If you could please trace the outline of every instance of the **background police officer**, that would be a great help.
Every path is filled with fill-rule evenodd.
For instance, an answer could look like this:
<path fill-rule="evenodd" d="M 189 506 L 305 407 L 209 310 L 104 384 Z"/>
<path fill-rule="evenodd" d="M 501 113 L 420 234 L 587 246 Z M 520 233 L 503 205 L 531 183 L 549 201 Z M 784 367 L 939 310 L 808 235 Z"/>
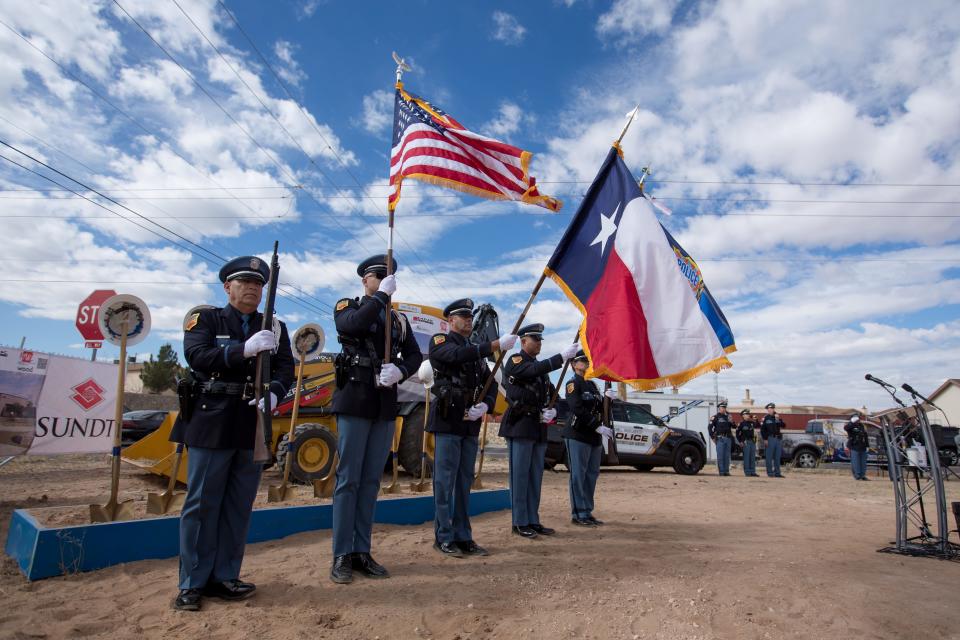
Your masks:
<path fill-rule="evenodd" d="M 720 476 L 729 476 L 731 452 L 733 424 L 727 411 L 727 402 L 723 401 L 718 404 L 718 413 L 711 418 L 708 428 L 709 434 L 716 445 L 718 470 Z"/>
<path fill-rule="evenodd" d="M 601 442 L 602 434 L 613 437 L 613 430 L 602 424 L 603 396 L 594 382 L 583 377 L 589 365 L 588 359 L 583 351 L 578 351 L 573 361 L 574 378 L 565 386 L 567 404 L 571 413 L 563 430 L 569 466 L 569 492 L 571 507 L 571 523 L 582 526 L 596 526 L 604 523 L 593 516 L 595 490 L 599 475 L 602 450 Z M 616 390 L 610 389 L 605 392 L 612 398 L 616 398 Z"/>
<path fill-rule="evenodd" d="M 859 412 L 856 412 L 851 415 L 849 422 L 843 427 L 848 435 L 847 446 L 850 452 L 852 474 L 855 480 L 868 480 L 867 475 L 867 452 L 869 443 L 867 431 L 861 422 Z"/>
<path fill-rule="evenodd" d="M 781 440 L 784 423 L 776 413 L 774 403 L 769 403 L 765 406 L 767 413 L 763 419 L 760 430 L 765 449 L 765 463 L 767 476 L 783 478 L 780 467 L 782 452 L 782 444 Z"/>
<path fill-rule="evenodd" d="M 331 411 L 337 415 L 338 447 L 339 462 L 333 500 L 333 562 L 330 575 L 332 581 L 343 584 L 351 582 L 354 569 L 371 578 L 388 578 L 389 572 L 370 555 L 373 516 L 381 479 L 393 434 L 398 407 L 396 385 L 416 372 L 422 361 L 422 354 L 405 317 L 389 309 L 390 297 L 396 290 L 395 275 L 387 276 L 386 254 L 372 256 L 359 264 L 357 272 L 362 279 L 364 296 L 356 299 L 344 298 L 336 303 L 334 317 L 342 352 L 336 362 L 337 389 L 333 398 Z M 383 364 L 387 317 L 391 317 L 391 354 L 390 363 Z"/>
<path fill-rule="evenodd" d="M 435 549 L 446 555 L 459 557 L 463 555 L 489 555 L 473 539 L 469 519 L 469 499 L 478 444 L 481 417 L 495 406 L 498 385 L 492 384 L 483 399 L 479 395 L 491 373 L 484 360 L 496 351 L 510 351 L 516 342 L 518 336 L 506 335 L 495 341 L 475 345 L 469 341 L 473 325 L 473 300 L 460 298 L 447 306 L 443 312 L 449 323 L 449 334 L 435 334 L 430 341 L 429 356 L 436 377 L 432 392 L 436 398 L 429 427 L 435 438 L 434 475 L 433 481 L 435 504 Z"/>
<path fill-rule="evenodd" d="M 758 477 L 756 470 L 756 432 L 759 427 L 758 423 L 753 419 L 749 409 L 743 409 L 741 412 L 741 420 L 736 429 L 736 438 L 742 449 L 743 461 L 743 471 L 745 476 L 752 477 Z"/>
<path fill-rule="evenodd" d="M 252 461 L 257 418 L 253 397 L 257 353 L 278 348 L 271 360 L 270 399 L 272 408 L 286 393 L 293 380 L 293 359 L 286 326 L 280 322 L 279 346 L 272 330 L 259 330 L 263 317 L 257 310 L 270 269 L 260 258 L 247 256 L 231 260 L 218 273 L 228 298 L 227 306 L 202 310 L 187 318 L 183 343 L 185 356 L 195 380 L 171 434 L 171 441 L 183 443 L 189 448 L 186 495 L 180 521 L 180 591 L 173 605 L 176 609 L 198 611 L 203 595 L 236 601 L 253 595 L 255 585 L 238 580 L 252 506 L 258 487 L 262 465 Z"/>
<path fill-rule="evenodd" d="M 545 409 L 552 388 L 547 373 L 561 367 L 564 361 L 574 356 L 579 349 L 578 342 L 565 347 L 561 353 L 543 361 L 536 360 L 541 348 L 543 324 L 530 324 L 520 329 L 521 350 L 519 354 L 509 357 L 504 366 L 505 392 L 509 406 L 501 421 L 499 435 L 507 439 L 508 445 L 513 532 L 527 538 L 534 538 L 538 535 L 553 535 L 555 530 L 541 525 L 538 513 L 547 440 L 547 424 L 556 417 L 556 409 Z"/>

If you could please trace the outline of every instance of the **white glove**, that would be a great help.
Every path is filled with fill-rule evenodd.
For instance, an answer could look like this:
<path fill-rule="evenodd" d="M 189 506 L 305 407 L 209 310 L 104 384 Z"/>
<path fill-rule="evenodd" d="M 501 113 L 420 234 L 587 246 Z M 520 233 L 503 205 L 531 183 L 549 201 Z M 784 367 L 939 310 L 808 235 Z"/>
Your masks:
<path fill-rule="evenodd" d="M 261 330 L 249 338 L 244 344 L 244 348 L 243 353 L 245 358 L 250 358 L 261 352 L 274 349 L 276 342 L 274 333 L 270 330 Z"/>
<path fill-rule="evenodd" d="M 380 283 L 378 290 L 379 291 L 391 296 L 395 293 L 397 287 L 395 275 L 392 274 L 385 277 Z"/>
<path fill-rule="evenodd" d="M 564 348 L 561 352 L 564 360 L 568 360 L 574 357 L 581 348 L 579 342 L 575 342 Z"/>
<path fill-rule="evenodd" d="M 277 405 L 277 396 L 273 392 L 269 392 L 270 400 L 271 413 L 275 412 Z M 248 405 L 252 406 L 256 404 L 258 408 L 258 410 L 263 411 L 264 409 L 264 398 L 261 398 L 258 403 L 256 399 L 251 399 Z"/>
<path fill-rule="evenodd" d="M 614 438 L 614 432 L 611 428 L 604 425 L 600 425 L 595 431 L 601 435 L 605 438 Z"/>
<path fill-rule="evenodd" d="M 500 337 L 499 339 L 500 351 L 509 351 L 515 346 L 518 336 L 513 334 L 507 334 Z"/>
<path fill-rule="evenodd" d="M 470 408 L 467 412 L 467 420 L 472 421 L 478 420 L 488 411 L 488 407 L 486 403 L 480 402 Z"/>
<path fill-rule="evenodd" d="M 555 419 L 557 412 L 553 407 L 549 409 L 545 409 L 541 411 L 541 423 L 551 423 Z"/>
<path fill-rule="evenodd" d="M 399 382 L 403 376 L 402 371 L 392 363 L 387 363 L 382 366 L 377 382 L 378 386 L 385 387 L 389 387 Z"/>
<path fill-rule="evenodd" d="M 605 389 L 604 392 L 604 396 L 611 399 L 612 400 L 618 399 L 618 396 L 617 391 L 612 388 L 610 389 Z"/>

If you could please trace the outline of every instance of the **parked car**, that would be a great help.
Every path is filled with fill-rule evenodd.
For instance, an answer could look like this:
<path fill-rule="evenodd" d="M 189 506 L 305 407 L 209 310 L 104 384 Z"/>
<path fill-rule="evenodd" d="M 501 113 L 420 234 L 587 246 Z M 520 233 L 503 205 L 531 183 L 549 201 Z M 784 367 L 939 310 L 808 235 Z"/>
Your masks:
<path fill-rule="evenodd" d="M 670 427 L 659 418 L 653 415 L 646 406 L 614 399 L 611 403 L 611 414 L 620 464 L 632 466 L 641 471 L 648 471 L 656 467 L 672 467 L 678 474 L 695 475 L 702 469 L 706 459 L 706 446 L 698 432 Z M 565 442 L 560 434 L 570 414 L 566 401 L 562 399 L 557 402 L 557 428 L 553 425 L 548 431 L 547 466 L 551 468 L 559 462 L 566 464 Z"/>
<path fill-rule="evenodd" d="M 132 444 L 156 430 L 162 423 L 167 416 L 168 411 L 164 410 L 136 410 L 127 412 L 122 415 L 123 420 L 122 423 L 121 440 L 123 445 L 127 445 Z"/>
<path fill-rule="evenodd" d="M 960 435 L 960 428 L 935 424 L 930 424 L 931 430 L 937 444 L 941 465 L 948 466 L 957 466 L 960 462 L 960 456 L 958 456 L 958 435 Z"/>

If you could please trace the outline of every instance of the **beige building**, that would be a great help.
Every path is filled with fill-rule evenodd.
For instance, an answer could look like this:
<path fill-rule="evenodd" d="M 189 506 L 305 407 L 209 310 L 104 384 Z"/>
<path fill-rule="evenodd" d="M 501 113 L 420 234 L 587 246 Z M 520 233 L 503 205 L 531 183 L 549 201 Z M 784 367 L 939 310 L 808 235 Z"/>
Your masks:
<path fill-rule="evenodd" d="M 946 426 L 960 426 L 960 379 L 948 379 L 927 397 L 942 410 L 942 412 L 928 405 L 924 405 L 928 421 L 932 424 L 938 424 Z"/>
<path fill-rule="evenodd" d="M 143 384 L 140 375 L 143 369 L 143 363 L 135 362 L 127 363 L 124 389 L 126 393 L 144 393 Z M 150 394 L 152 395 L 175 396 L 174 390 L 166 390 L 160 394 Z"/>

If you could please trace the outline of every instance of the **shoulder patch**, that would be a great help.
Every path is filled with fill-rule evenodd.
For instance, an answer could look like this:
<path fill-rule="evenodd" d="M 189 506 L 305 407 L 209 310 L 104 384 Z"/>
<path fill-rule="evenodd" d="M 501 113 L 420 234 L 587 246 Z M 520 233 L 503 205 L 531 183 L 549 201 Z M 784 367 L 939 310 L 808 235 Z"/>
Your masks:
<path fill-rule="evenodd" d="M 197 325 L 199 320 L 200 313 L 198 312 L 191 315 L 187 320 L 184 325 L 184 331 L 189 331 Z"/>
<path fill-rule="evenodd" d="M 519 355 L 516 355 L 511 358 L 512 363 L 514 364 L 518 364 L 522 362 L 523 358 Z"/>
<path fill-rule="evenodd" d="M 567 393 L 573 393 L 573 392 L 575 388 L 575 383 L 571 381 L 571 382 L 567 383 L 566 388 Z"/>
<path fill-rule="evenodd" d="M 433 337 L 433 343 L 434 345 L 438 345 L 442 344 L 446 341 L 446 337 L 447 336 L 438 334 Z"/>
<path fill-rule="evenodd" d="M 349 306 L 350 300 L 348 299 L 343 299 L 338 301 L 335 308 L 335 311 L 341 311 Z"/>

